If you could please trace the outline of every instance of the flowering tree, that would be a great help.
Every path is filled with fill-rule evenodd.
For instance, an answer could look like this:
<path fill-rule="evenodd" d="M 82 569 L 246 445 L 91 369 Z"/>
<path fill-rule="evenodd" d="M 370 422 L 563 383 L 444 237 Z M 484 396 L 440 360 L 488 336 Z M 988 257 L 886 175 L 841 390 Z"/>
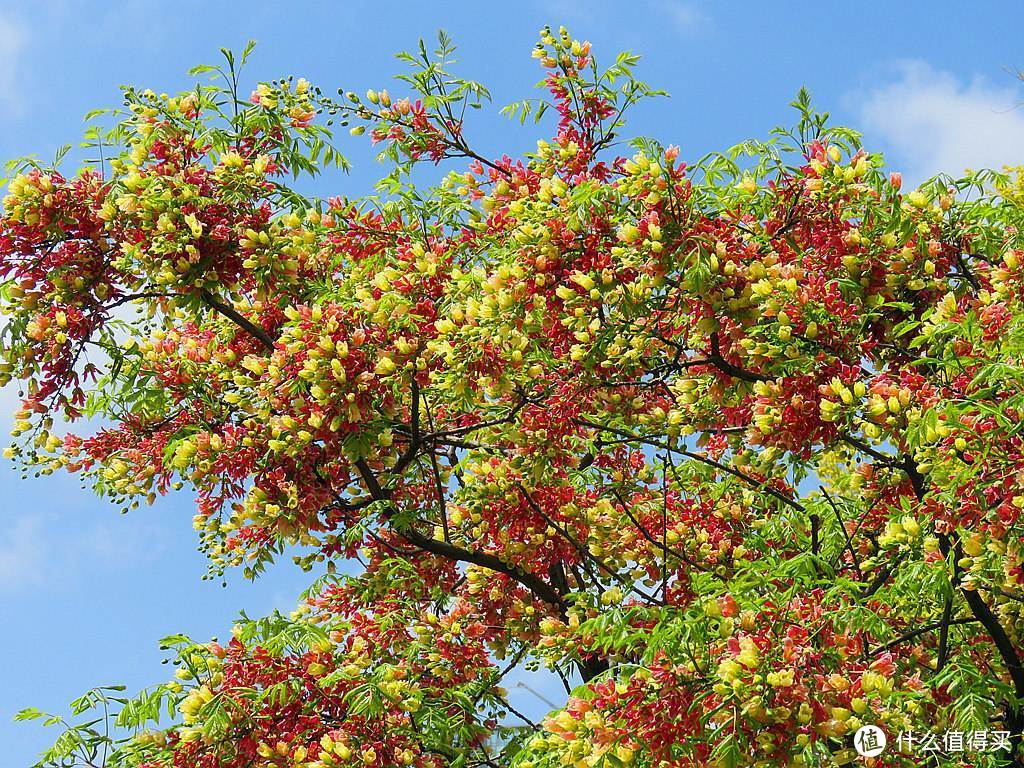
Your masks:
<path fill-rule="evenodd" d="M 188 485 L 197 497 L 194 524 L 215 574 L 237 567 L 254 577 L 282 553 L 319 575 L 293 616 L 239 622 L 225 645 L 166 638 L 179 667 L 175 680 L 131 698 L 100 688 L 81 698 L 41 765 L 150 768 L 440 766 L 811 766 L 850 762 L 861 725 L 879 725 L 894 743 L 873 765 L 1011 765 L 1024 729 L 1024 436 L 1024 243 L 1024 182 L 995 172 L 933 181 L 907 194 L 851 131 L 830 126 L 800 94 L 796 127 L 685 166 L 675 148 L 640 139 L 622 151 L 623 113 L 654 91 L 632 76 L 635 57 L 623 53 L 607 70 L 563 31 L 544 31 L 535 53 L 545 71 L 544 97 L 507 108 L 523 123 L 557 117 L 555 133 L 524 158 L 482 156 L 468 140 L 463 117 L 489 99 L 484 87 L 451 74 L 451 43 L 407 55 L 400 99 L 383 90 L 331 98 L 302 79 L 261 84 L 245 101 L 234 56 L 210 72 L 218 79 L 175 97 L 128 89 L 114 128 L 90 134 L 106 159 L 72 176 L 26 164 L 10 183 L 0 222 L 0 295 L 6 316 L 0 379 L 24 385 L 10 456 L 42 475 L 67 468 L 127 509 Z M 330 138 L 332 121 L 370 135 L 391 168 L 373 197 L 307 200 L 286 181 L 344 161 Z M 537 724 L 512 706 L 500 684 L 509 671 L 544 666 L 566 680 L 566 705 Z M 414 183 L 415 166 L 455 163 L 436 187 Z M 55 422 L 86 418 L 100 425 L 94 435 L 54 435 Z M 930 730 L 961 733 L 962 742 L 914 752 Z"/>

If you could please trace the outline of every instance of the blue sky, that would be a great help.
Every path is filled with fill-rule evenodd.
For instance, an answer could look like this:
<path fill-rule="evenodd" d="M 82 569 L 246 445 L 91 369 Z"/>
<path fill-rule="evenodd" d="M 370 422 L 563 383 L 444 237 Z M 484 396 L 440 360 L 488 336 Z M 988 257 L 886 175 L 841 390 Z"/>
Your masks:
<path fill-rule="evenodd" d="M 792 118 L 787 105 L 801 85 L 809 87 L 819 108 L 865 132 L 868 145 L 915 182 L 934 172 L 1024 161 L 1024 90 L 1010 72 L 1024 65 L 1019 39 L 1024 6 L 1008 2 L 867 2 L 855 4 L 654 1 L 606 3 L 595 0 L 519 0 L 507 3 L 271 2 L 0 0 L 0 159 L 35 153 L 48 158 L 60 144 L 78 139 L 87 110 L 118 103 L 118 84 L 129 83 L 170 91 L 188 87 L 187 68 L 216 58 L 219 46 L 241 48 L 250 37 L 259 42 L 249 76 L 267 79 L 294 73 L 331 89 L 391 86 L 388 79 L 398 68 L 391 54 L 444 27 L 459 43 L 464 73 L 491 86 L 496 108 L 477 115 L 469 133 L 484 154 L 528 149 L 540 135 L 503 120 L 496 107 L 530 95 L 540 71 L 529 54 L 542 24 L 564 24 L 606 59 L 625 48 L 643 55 L 639 76 L 672 94 L 636 110 L 631 131 L 680 145 L 684 157 L 693 158 L 750 137 L 764 137 L 772 126 Z M 156 640 L 181 630 L 200 638 L 225 635 L 240 608 L 255 615 L 290 606 L 309 578 L 286 562 L 252 585 L 233 573 L 228 588 L 200 580 L 206 565 L 194 547 L 190 500 L 182 495 L 126 517 L 95 499 L 71 476 L 24 480 L 6 464 L 0 467 L 0 663 L 0 735 L 6 766 L 28 766 L 46 739 L 37 727 L 10 723 L 14 711 L 28 705 L 60 711 L 66 702 L 91 685 L 116 682 L 138 687 L 165 679 Z M 331 175 L 311 187 L 316 192 L 355 195 L 368 191 L 378 171 L 367 152 L 344 137 L 356 166 L 350 176 Z M 8 425 L 15 395 L 0 389 L 0 422 Z M 530 693 L 513 689 L 514 699 L 530 707 Z"/>

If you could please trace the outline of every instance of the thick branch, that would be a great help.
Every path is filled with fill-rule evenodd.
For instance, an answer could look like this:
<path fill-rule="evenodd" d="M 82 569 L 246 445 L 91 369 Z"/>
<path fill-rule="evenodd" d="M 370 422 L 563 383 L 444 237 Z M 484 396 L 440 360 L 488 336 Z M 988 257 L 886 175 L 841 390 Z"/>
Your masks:
<path fill-rule="evenodd" d="M 425 551 L 453 560 L 474 564 L 502 573 L 521 584 L 542 600 L 558 607 L 564 612 L 567 607 L 565 599 L 551 586 L 533 574 L 528 573 L 517 567 L 506 563 L 498 557 L 488 553 L 472 551 L 454 545 L 447 542 L 429 537 L 412 528 L 395 531 L 411 544 Z"/>
<path fill-rule="evenodd" d="M 709 357 L 709 361 L 720 370 L 729 375 L 735 378 L 750 382 L 765 381 L 772 381 L 773 377 L 764 374 L 748 371 L 732 364 L 722 356 L 720 349 L 720 343 L 718 333 L 716 332 L 711 334 L 710 339 L 711 349 Z"/>
<path fill-rule="evenodd" d="M 1012 642 L 999 621 L 983 598 L 974 590 L 964 589 L 963 594 L 967 603 L 975 617 L 986 630 L 996 647 L 1008 670 L 1015 694 L 1018 699 L 1024 699 L 1024 666 Z"/>
<path fill-rule="evenodd" d="M 201 298 L 206 305 L 232 321 L 256 339 L 268 350 L 273 350 L 275 346 L 274 340 L 264 329 L 253 323 L 228 304 L 220 299 L 204 288 L 201 293 Z"/>
<path fill-rule="evenodd" d="M 537 597 L 559 608 L 563 616 L 568 607 L 564 597 L 551 586 L 538 577 L 504 561 L 492 554 L 465 549 L 427 536 L 412 528 L 400 529 L 396 527 L 395 532 L 411 544 L 423 550 L 452 560 L 474 564 L 502 573 L 524 586 Z M 377 478 L 364 459 L 355 461 L 356 469 L 374 500 L 391 502 L 389 491 L 381 487 Z M 394 506 L 392 512 L 385 516 L 390 519 L 393 515 Z"/>
<path fill-rule="evenodd" d="M 550 527 L 558 533 L 565 540 L 576 549 L 584 561 L 591 561 L 601 570 L 629 591 L 634 593 L 651 604 L 658 604 L 658 600 L 632 585 L 617 572 L 605 563 L 603 559 L 594 555 L 563 526 L 559 524 L 546 513 L 521 484 L 515 485 L 532 509 L 540 515 Z"/>

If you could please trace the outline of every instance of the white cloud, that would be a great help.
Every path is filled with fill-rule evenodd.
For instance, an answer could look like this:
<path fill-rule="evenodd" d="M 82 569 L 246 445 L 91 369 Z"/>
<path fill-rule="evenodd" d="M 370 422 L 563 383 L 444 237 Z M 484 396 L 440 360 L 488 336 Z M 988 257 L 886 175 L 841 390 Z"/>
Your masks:
<path fill-rule="evenodd" d="M 0 16 L 0 103 L 9 113 L 18 114 L 23 111 L 21 90 L 19 86 L 22 55 L 27 47 L 29 39 L 27 30 L 10 18 Z"/>
<path fill-rule="evenodd" d="M 46 554 L 44 545 L 42 520 L 39 516 L 27 515 L 14 520 L 12 525 L 3 532 L 2 541 L 0 545 L 0 593 L 17 591 L 22 588 L 38 585 L 41 581 L 46 569 Z"/>
<path fill-rule="evenodd" d="M 852 98 L 869 148 L 886 148 L 890 167 L 902 169 L 909 183 L 917 183 L 939 172 L 957 175 L 966 169 L 1000 168 L 1004 165 L 1024 163 L 1024 112 L 1021 108 L 1022 93 L 1008 74 L 1003 85 L 995 85 L 980 77 L 966 83 L 921 61 L 906 61 L 898 65 L 896 80 Z"/>
<path fill-rule="evenodd" d="M 83 528 L 69 527 L 63 515 L 69 511 L 65 508 L 59 512 L 53 511 L 33 512 L 11 517 L 0 515 L 0 595 L 15 594 L 31 589 L 61 590 L 78 588 L 100 573 L 124 571 L 137 565 L 142 559 L 151 557 L 163 549 L 152 525 L 137 521 L 135 525 L 125 526 L 123 518 L 102 519 Z"/>
<path fill-rule="evenodd" d="M 701 27 L 707 20 L 706 14 L 691 3 L 674 1 L 662 2 L 660 8 L 678 32 L 691 32 Z"/>

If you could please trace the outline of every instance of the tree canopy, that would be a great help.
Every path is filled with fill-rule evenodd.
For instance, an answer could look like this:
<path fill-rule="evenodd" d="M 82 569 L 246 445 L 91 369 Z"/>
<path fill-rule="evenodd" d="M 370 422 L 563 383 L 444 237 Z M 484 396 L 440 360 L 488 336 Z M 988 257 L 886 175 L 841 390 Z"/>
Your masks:
<path fill-rule="evenodd" d="M 103 496 L 128 509 L 178 489 L 196 496 L 194 525 L 216 577 L 234 570 L 256 578 L 274 558 L 291 556 L 316 577 L 294 616 L 239 621 L 225 644 L 166 638 L 178 669 L 175 680 L 135 696 L 98 688 L 77 701 L 42 765 L 117 768 L 551 767 L 814 766 L 854 761 L 854 731 L 879 724 L 892 745 L 873 765 L 1009 766 L 1024 729 L 1024 265 L 1024 181 L 1010 171 L 936 178 L 909 192 L 851 130 L 833 126 L 799 93 L 794 127 L 685 164 L 677 147 L 625 136 L 625 113 L 656 91 L 635 78 L 631 53 L 602 68 L 585 42 L 545 29 L 534 53 L 543 69 L 542 96 L 505 108 L 511 117 L 548 135 L 526 156 L 484 156 L 469 139 L 472 112 L 490 104 L 486 87 L 455 75 L 450 40 L 400 56 L 407 66 L 397 89 L 330 95 L 300 78 L 240 86 L 245 53 L 193 71 L 206 81 L 174 97 L 127 87 L 122 109 L 99 113 L 87 139 L 98 159 L 71 176 L 33 160 L 19 164 L 0 217 L 0 303 L 5 314 L 0 382 L 20 381 L 24 398 L 8 454 L 31 472 L 77 471 Z M 373 195 L 309 200 L 294 179 L 346 164 L 332 132 L 339 125 L 378 144 L 387 170 Z M 565 679 L 565 706 L 536 721 L 510 703 L 501 681 L 513 671 L 544 667 Z M 920 754 L 897 734 L 959 731 L 974 742 Z M 438 184 L 422 181 L 431 163 L 445 168 Z"/>

